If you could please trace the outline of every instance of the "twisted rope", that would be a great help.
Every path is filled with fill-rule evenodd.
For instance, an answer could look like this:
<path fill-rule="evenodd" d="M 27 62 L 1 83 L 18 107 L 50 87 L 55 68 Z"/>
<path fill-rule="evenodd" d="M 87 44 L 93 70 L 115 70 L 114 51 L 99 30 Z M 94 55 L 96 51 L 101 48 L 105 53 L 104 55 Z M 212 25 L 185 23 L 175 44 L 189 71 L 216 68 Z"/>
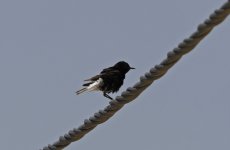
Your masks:
<path fill-rule="evenodd" d="M 151 68 L 149 72 L 145 73 L 145 75 L 140 77 L 140 81 L 136 83 L 133 87 L 129 87 L 126 91 L 122 92 L 121 96 L 117 96 L 114 100 L 110 101 L 109 105 L 102 110 L 100 110 L 88 119 L 84 120 L 84 123 L 80 126 L 71 130 L 63 136 L 60 137 L 59 140 L 54 143 L 43 148 L 43 150 L 61 150 L 67 146 L 71 143 L 76 141 L 80 139 L 85 135 L 92 130 L 98 125 L 104 122 L 110 118 L 119 110 L 126 104 L 132 101 L 137 97 L 150 85 L 156 80 L 163 76 L 182 56 L 189 52 L 209 33 L 212 29 L 223 21 L 230 13 L 230 0 L 228 0 L 221 8 L 216 10 L 212 13 L 208 19 L 206 19 L 203 23 L 198 26 L 197 31 L 193 33 L 190 37 L 185 39 L 175 48 L 167 54 L 167 58 L 160 63 L 161 64 L 154 66 L 156 67 Z"/>

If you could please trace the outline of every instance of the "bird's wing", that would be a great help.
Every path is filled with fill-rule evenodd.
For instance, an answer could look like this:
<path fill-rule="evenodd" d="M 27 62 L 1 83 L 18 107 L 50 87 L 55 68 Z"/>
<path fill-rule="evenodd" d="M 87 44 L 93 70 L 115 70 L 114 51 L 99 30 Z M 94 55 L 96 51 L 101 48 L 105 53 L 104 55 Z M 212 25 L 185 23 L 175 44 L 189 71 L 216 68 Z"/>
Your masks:
<path fill-rule="evenodd" d="M 110 78 L 114 76 L 116 76 L 121 73 L 117 70 L 106 70 L 106 71 L 101 73 L 100 76 L 100 77 L 105 78 Z"/>
<path fill-rule="evenodd" d="M 94 76 L 88 79 L 84 80 L 85 81 L 94 81 L 98 80 L 101 76 L 99 75 L 95 75 L 97 76 Z"/>
<path fill-rule="evenodd" d="M 109 68 L 103 69 L 99 75 L 97 75 L 83 81 L 95 81 L 99 79 L 101 77 L 108 77 L 112 75 L 114 75 L 120 72 L 118 70 L 114 70 L 114 68 L 110 67 Z"/>

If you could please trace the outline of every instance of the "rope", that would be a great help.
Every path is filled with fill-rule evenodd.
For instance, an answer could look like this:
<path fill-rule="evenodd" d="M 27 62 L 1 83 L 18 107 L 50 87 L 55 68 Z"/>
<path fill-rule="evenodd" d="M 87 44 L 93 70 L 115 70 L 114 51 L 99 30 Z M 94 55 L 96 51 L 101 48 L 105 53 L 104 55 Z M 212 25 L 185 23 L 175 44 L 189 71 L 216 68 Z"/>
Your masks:
<path fill-rule="evenodd" d="M 167 54 L 167 58 L 160 63 L 160 64 L 155 66 L 151 68 L 149 72 L 145 73 L 145 75 L 140 77 L 140 81 L 136 83 L 133 87 L 129 87 L 126 91 L 122 92 L 121 96 L 117 96 L 114 100 L 110 101 L 109 105 L 102 110 L 100 110 L 88 119 L 84 120 L 84 123 L 80 126 L 71 130 L 63 136 L 60 137 L 58 141 L 57 141 L 51 145 L 49 145 L 40 150 L 60 150 L 66 147 L 71 143 L 81 139 L 85 135 L 92 130 L 98 125 L 105 122 L 115 114 L 119 110 L 126 104 L 132 101 L 137 97 L 149 86 L 156 80 L 163 76 L 181 57 L 192 50 L 212 29 L 223 21 L 224 21 L 226 17 L 230 14 L 230 0 L 229 0 L 219 9 L 215 10 L 210 16 L 210 17 L 197 27 L 197 31 L 193 33 L 190 37 L 185 39 L 175 48 Z"/>

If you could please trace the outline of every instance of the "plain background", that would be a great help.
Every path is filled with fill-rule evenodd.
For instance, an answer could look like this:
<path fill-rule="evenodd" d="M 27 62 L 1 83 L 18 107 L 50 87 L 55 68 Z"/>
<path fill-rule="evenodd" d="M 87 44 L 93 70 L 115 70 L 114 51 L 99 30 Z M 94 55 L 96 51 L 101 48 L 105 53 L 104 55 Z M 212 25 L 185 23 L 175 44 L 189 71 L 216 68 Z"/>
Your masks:
<path fill-rule="evenodd" d="M 153 1 L 147 0 L 118 0 L 114 1 L 104 0 L 0 0 L 0 7 L 0 135 L 0 144 L 2 150 L 36 150 L 52 143 L 71 129 L 82 124 L 84 119 L 88 118 L 95 112 L 105 107 L 109 101 L 99 92 L 84 94 L 76 96 L 74 92 L 81 87 L 83 80 L 100 72 L 103 68 L 111 66 L 120 60 L 124 60 L 137 69 L 128 73 L 124 84 L 120 91 L 112 96 L 118 95 L 128 87 L 134 85 L 144 73 L 156 64 L 160 63 L 166 56 L 168 51 L 172 50 L 181 41 L 195 31 L 198 24 L 204 21 L 213 11 L 221 6 L 227 0 L 179 0 L 167 1 L 157 0 Z M 73 143 L 65 149 L 72 150 L 107 149 L 111 150 L 126 149 L 138 150 L 142 149 L 169 150 L 230 150 L 230 64 L 229 60 L 230 34 L 230 18 L 227 19 L 217 27 L 190 53 L 181 59 L 166 75 L 156 82 L 145 91 L 134 101 L 126 106 L 104 124 L 100 125 L 78 142 Z"/>

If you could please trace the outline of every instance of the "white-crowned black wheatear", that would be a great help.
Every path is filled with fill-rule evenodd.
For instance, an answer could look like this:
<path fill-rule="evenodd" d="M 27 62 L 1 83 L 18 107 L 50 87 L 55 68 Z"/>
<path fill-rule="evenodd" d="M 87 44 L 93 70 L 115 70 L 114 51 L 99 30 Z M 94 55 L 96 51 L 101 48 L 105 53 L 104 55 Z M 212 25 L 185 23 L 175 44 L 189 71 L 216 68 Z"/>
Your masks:
<path fill-rule="evenodd" d="M 81 89 L 76 92 L 77 95 L 82 93 L 86 91 L 102 91 L 104 96 L 110 99 L 110 100 L 114 99 L 112 98 L 107 94 L 117 92 L 123 84 L 123 82 L 125 78 L 125 74 L 131 69 L 136 69 L 134 68 L 129 66 L 129 64 L 123 61 L 120 61 L 113 66 L 102 70 L 99 75 L 98 75 L 83 81 L 87 81 L 88 83 L 83 84 L 84 88 Z"/>

